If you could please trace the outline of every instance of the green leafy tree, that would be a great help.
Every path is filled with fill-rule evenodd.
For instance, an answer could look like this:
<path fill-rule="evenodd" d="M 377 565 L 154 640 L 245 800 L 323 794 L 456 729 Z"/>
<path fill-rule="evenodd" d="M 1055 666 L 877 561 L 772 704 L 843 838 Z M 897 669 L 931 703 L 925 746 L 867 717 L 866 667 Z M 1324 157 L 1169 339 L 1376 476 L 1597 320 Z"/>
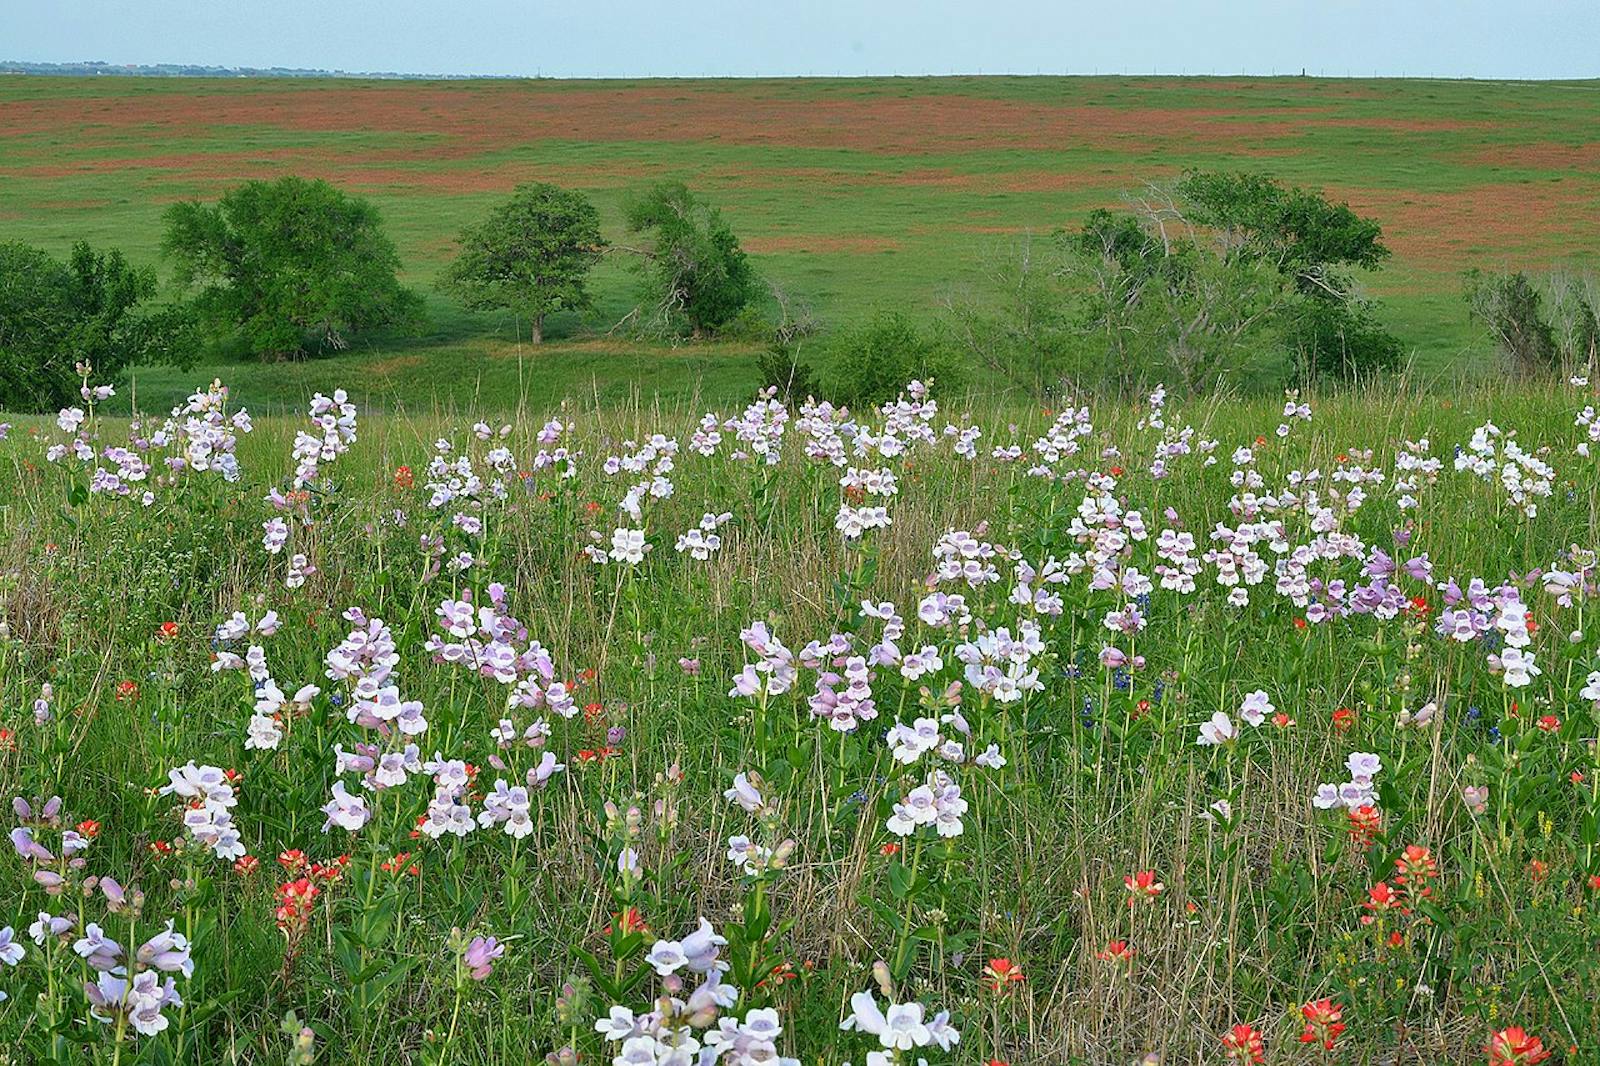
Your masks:
<path fill-rule="evenodd" d="M 75 364 L 87 362 L 94 367 L 97 380 L 112 380 L 132 364 L 166 362 L 186 365 L 192 353 L 192 338 L 182 309 L 140 309 L 156 293 L 156 276 L 150 269 L 131 267 L 119 251 L 97 252 L 80 240 L 64 263 L 39 249 L 18 242 L 0 243 L 0 407 L 13 410 L 53 410 L 74 401 L 79 384 Z"/>
<path fill-rule="evenodd" d="M 1377 269 L 1392 253 L 1382 242 L 1381 225 L 1374 219 L 1359 216 L 1345 204 L 1331 202 L 1319 191 L 1288 187 L 1265 175 L 1247 173 L 1189 172 L 1175 189 L 1186 208 L 1187 221 L 1214 229 L 1221 236 L 1223 252 L 1226 258 L 1265 263 L 1292 279 L 1299 290 L 1309 296 L 1345 301 L 1350 295 L 1349 277 L 1340 268 Z"/>
<path fill-rule="evenodd" d="M 730 324 L 757 296 L 760 282 L 733 232 L 717 209 L 696 198 L 682 182 L 666 182 L 656 185 L 631 205 L 626 218 L 629 231 L 650 236 L 653 245 L 645 250 L 650 295 L 655 304 L 655 319 L 673 328 L 684 324 L 696 338 Z"/>
<path fill-rule="evenodd" d="M 194 293 L 192 302 L 199 319 L 215 336 L 236 336 L 253 354 L 283 358 L 314 350 L 347 348 L 347 333 L 379 327 L 419 330 L 422 320 L 421 298 L 396 280 L 400 262 L 393 244 L 384 233 L 378 212 L 365 200 L 348 195 L 324 181 L 287 177 L 270 182 L 251 181 L 230 191 L 215 205 L 181 202 L 167 209 L 163 250 L 175 262 L 177 284 Z"/>
<path fill-rule="evenodd" d="M 485 220 L 465 230 L 460 237 L 461 252 L 447 270 L 443 287 L 456 294 L 473 310 L 509 310 L 529 319 L 533 344 L 542 343 L 545 319 L 553 313 L 592 310 L 585 280 L 606 246 L 600 232 L 598 212 L 584 195 L 549 184 L 535 183 L 518 186 L 509 201 L 495 208 Z"/>
<path fill-rule="evenodd" d="M 1375 304 L 1359 295 L 1351 270 L 1377 270 L 1391 253 L 1383 243 L 1380 223 L 1358 215 L 1345 204 L 1331 202 L 1319 191 L 1287 186 L 1265 175 L 1244 173 L 1189 172 L 1176 187 L 1188 222 L 1210 228 L 1218 237 L 1224 262 L 1269 267 L 1287 280 L 1300 300 L 1287 303 L 1279 320 L 1301 376 L 1350 378 L 1394 368 L 1403 356 L 1404 344 L 1385 330 L 1375 317 Z"/>

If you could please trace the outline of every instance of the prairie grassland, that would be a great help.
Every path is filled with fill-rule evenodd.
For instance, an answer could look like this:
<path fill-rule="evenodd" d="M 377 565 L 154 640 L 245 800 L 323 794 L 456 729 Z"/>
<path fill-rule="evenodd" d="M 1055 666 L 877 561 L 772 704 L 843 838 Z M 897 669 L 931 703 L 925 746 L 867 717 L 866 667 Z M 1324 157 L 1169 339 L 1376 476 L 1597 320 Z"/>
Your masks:
<path fill-rule="evenodd" d="M 64 253 L 75 239 L 124 249 L 134 263 L 158 265 L 162 209 L 180 198 L 213 199 L 240 181 L 293 174 L 324 178 L 375 203 L 400 250 L 406 281 L 428 291 L 454 253 L 457 234 L 523 181 L 548 181 L 585 191 L 599 207 L 607 237 L 623 240 L 623 206 L 631 191 L 666 178 L 681 179 L 722 208 L 762 272 L 834 329 L 888 307 L 931 319 L 949 297 L 984 290 L 991 260 L 1008 255 L 1019 235 L 1077 225 L 1091 208 L 1120 205 L 1120 194 L 1191 168 L 1266 171 L 1294 184 L 1317 186 L 1381 222 L 1394 259 L 1362 283 L 1385 304 L 1383 322 L 1415 348 L 1423 371 L 1491 373 L 1487 339 L 1470 322 L 1459 289 L 1462 270 L 1594 265 L 1600 126 L 1596 84 L 1300 78 L 964 78 L 589 82 L 363 82 L 351 80 L 56 78 L 0 76 L 0 235 Z M 506 316 L 465 314 L 433 298 L 434 331 L 424 339 L 369 337 L 313 375 L 330 375 L 385 402 L 504 397 L 515 380 L 504 354 L 518 332 Z M 565 392 L 645 373 L 654 387 L 677 390 L 684 368 L 657 345 L 603 336 L 639 299 L 627 256 L 612 255 L 595 272 L 596 319 L 554 321 L 540 369 Z M 214 370 L 258 409 L 302 404 L 298 374 L 207 366 L 202 376 L 158 370 L 145 375 L 146 397 L 164 410 Z M 713 345 L 692 357 L 718 404 L 738 403 L 756 384 L 748 359 Z"/>
<path fill-rule="evenodd" d="M 566 406 L 555 417 L 356 416 L 325 400 L 319 418 L 259 418 L 247 433 L 215 392 L 164 428 L 96 414 L 17 424 L 0 450 L 3 501 L 0 789 L 24 799 L 0 874 L 0 917 L 26 955 L 0 972 L 0 1032 L 14 1062 L 552 1062 L 1077 1063 L 1264 1061 L 1274 1063 L 1533 1062 L 1541 1046 L 1574 1063 L 1600 1055 L 1595 638 L 1595 457 L 1585 456 L 1587 389 L 1565 385 L 1469 390 L 1446 402 L 1403 388 L 1279 402 L 1232 399 L 1049 411 L 910 395 L 880 412 L 703 411 L 633 402 Z"/>

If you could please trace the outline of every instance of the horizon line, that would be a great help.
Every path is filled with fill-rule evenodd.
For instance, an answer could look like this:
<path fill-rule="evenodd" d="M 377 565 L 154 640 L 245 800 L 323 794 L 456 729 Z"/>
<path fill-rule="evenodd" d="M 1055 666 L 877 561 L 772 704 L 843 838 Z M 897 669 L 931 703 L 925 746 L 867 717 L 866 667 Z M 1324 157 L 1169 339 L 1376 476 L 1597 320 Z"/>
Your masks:
<path fill-rule="evenodd" d="M 1237 72 L 1093 70 L 1086 71 L 955 70 L 944 72 L 832 73 L 754 73 L 588 74 L 415 72 L 384 70 L 350 71 L 340 69 L 242 65 L 220 65 L 194 62 L 120 63 L 104 60 L 39 60 L 8 58 L 0 60 L 0 74 L 39 77 L 91 77 L 95 76 L 177 78 L 232 77 L 238 79 L 324 78 L 341 80 L 542 81 L 853 81 L 893 79 L 1014 78 L 1151 78 L 1361 81 L 1435 81 L 1503 83 L 1577 84 L 1600 81 L 1600 74 L 1576 75 L 1495 75 L 1416 73 L 1338 73 L 1302 71 Z M 103 72 L 66 69 L 77 67 L 106 68 Z M 198 74 L 164 68 L 196 68 Z"/>

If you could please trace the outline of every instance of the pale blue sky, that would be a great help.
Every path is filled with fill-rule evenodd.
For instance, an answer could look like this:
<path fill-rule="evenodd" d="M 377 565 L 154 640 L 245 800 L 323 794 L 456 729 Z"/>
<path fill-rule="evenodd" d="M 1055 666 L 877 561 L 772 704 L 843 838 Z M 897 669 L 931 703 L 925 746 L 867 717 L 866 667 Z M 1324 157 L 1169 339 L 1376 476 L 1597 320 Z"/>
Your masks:
<path fill-rule="evenodd" d="M 1600 76 L 1600 0 L 1107 0 L 1097 3 L 1038 0 L 590 0 L 555 4 L 538 0 L 0 0 L 0 59 L 300 67 L 426 73 L 574 76 L 703 76 L 995 73 L 1289 73 L 1520 78 Z"/>

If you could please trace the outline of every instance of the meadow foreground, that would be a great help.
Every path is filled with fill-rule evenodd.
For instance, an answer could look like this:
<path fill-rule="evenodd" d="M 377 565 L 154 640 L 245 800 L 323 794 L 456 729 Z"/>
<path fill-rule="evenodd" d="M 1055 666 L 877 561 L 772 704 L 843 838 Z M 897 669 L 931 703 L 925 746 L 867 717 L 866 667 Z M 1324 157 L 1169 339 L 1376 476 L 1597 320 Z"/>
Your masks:
<path fill-rule="evenodd" d="M 756 402 L 715 415 L 614 405 L 456 424 L 361 415 L 342 392 L 315 398 L 307 418 L 251 421 L 216 383 L 164 418 L 104 419 L 110 392 L 86 375 L 81 403 L 2 442 L 0 785 L 15 802 L 0 881 L 0 1039 L 14 1062 L 349 1062 L 757 1064 L 1587 1062 L 1600 1053 L 1600 717 L 1593 614 L 1599 425 L 1587 383 L 1477 391 L 1443 403 L 1398 389 L 1269 403 L 1239 400 L 967 410 L 916 383 L 877 412 Z"/>

